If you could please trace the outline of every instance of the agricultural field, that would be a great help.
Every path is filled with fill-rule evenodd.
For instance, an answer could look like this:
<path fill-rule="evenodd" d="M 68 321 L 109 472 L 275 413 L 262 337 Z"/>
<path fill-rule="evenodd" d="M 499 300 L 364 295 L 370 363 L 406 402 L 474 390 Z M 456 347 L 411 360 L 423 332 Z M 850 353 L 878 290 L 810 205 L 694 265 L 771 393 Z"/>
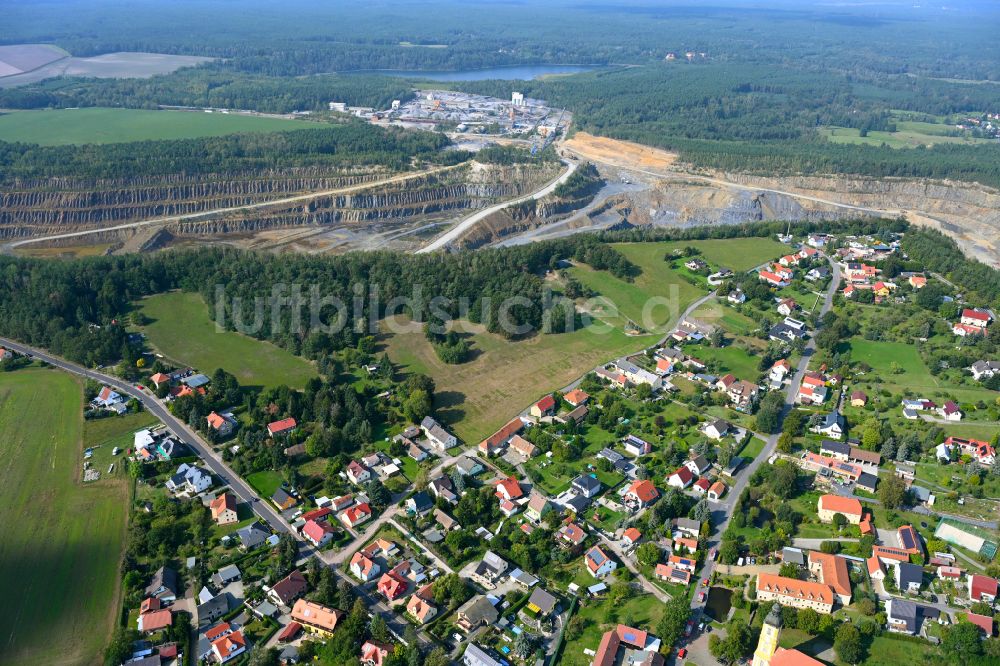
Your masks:
<path fill-rule="evenodd" d="M 636 351 L 656 341 L 649 336 L 633 337 L 599 323 L 565 334 L 537 335 L 524 341 L 510 342 L 498 335 L 484 332 L 473 333 L 469 339 L 473 350 L 473 359 L 463 364 L 449 365 L 440 360 L 420 328 L 382 335 L 382 346 L 394 363 L 402 367 L 403 372 L 427 374 L 435 380 L 437 393 L 436 408 L 438 417 L 467 443 L 477 443 L 545 393 L 560 389 L 600 364 L 605 363 L 623 354 Z"/>
<path fill-rule="evenodd" d="M 242 386 L 269 387 L 284 384 L 294 388 L 302 388 L 306 381 L 317 374 L 313 365 L 308 361 L 270 343 L 229 331 L 217 331 L 215 324 L 209 317 L 207 306 L 198 294 L 186 292 L 171 292 L 146 298 L 138 303 L 138 308 L 151 321 L 140 328 L 151 345 L 168 359 L 183 365 L 189 365 L 210 376 L 219 367 L 236 376 Z"/>
<path fill-rule="evenodd" d="M 58 110 L 19 111 L 0 114 L 0 140 L 50 145 L 119 143 L 134 141 L 195 138 L 249 132 L 272 132 L 314 128 L 317 123 L 279 118 L 216 113 L 98 108 L 81 108 Z"/>
<path fill-rule="evenodd" d="M 5 528 L 0 547 L 0 590 L 8 612 L 0 613 L 0 663 L 68 664 L 97 663 L 115 622 L 119 603 L 119 566 L 127 521 L 128 484 L 118 479 L 82 486 L 82 387 L 74 378 L 51 369 L 30 368 L 0 374 L 0 458 L 3 462 L 4 485 L 0 486 L 0 522 Z"/>
<path fill-rule="evenodd" d="M 975 144 L 994 143 L 990 139 L 961 136 L 950 136 L 939 132 L 947 131 L 946 126 L 922 122 L 905 121 L 897 123 L 897 132 L 869 131 L 866 136 L 862 137 L 859 130 L 854 128 L 834 127 L 821 128 L 820 133 L 833 143 L 848 144 L 863 144 L 877 146 L 885 145 L 891 148 L 902 149 L 931 146 L 937 144 Z"/>

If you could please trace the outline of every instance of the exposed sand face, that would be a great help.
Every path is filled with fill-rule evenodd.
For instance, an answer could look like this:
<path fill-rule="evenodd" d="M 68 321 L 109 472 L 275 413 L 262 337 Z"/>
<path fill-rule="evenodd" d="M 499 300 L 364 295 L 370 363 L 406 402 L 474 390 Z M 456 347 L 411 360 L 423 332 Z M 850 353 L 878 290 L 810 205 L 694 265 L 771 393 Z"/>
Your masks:
<path fill-rule="evenodd" d="M 833 211 L 842 210 L 845 217 L 861 214 L 878 215 L 892 218 L 904 216 L 912 223 L 934 227 L 954 237 L 966 253 L 990 265 L 1000 266 L 1000 191 L 973 183 L 897 178 L 879 178 L 849 175 L 763 176 L 703 170 L 688 170 L 675 153 L 630 142 L 595 136 L 580 131 L 562 147 L 584 159 L 612 167 L 641 171 L 643 176 L 654 179 L 653 189 L 669 191 L 671 202 L 657 202 L 665 208 L 683 212 L 689 207 L 705 206 L 711 195 L 702 188 L 712 188 L 729 197 L 736 191 L 769 193 L 794 199 L 805 209 Z M 692 188 L 696 182 L 702 187 Z"/>
<path fill-rule="evenodd" d="M 588 159 L 627 168 L 671 168 L 677 160 L 677 154 L 631 142 L 595 136 L 584 132 L 579 132 L 563 144 L 564 147 Z"/>

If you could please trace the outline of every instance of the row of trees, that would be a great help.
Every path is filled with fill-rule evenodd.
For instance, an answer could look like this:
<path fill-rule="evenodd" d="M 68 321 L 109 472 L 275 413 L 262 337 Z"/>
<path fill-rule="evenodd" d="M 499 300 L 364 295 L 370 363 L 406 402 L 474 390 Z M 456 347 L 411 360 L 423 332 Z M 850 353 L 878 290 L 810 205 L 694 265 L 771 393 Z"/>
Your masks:
<path fill-rule="evenodd" d="M 618 273 L 633 274 L 637 271 L 619 252 L 589 236 L 576 237 L 503 249 L 448 255 L 407 255 L 389 252 L 353 253 L 336 257 L 272 256 L 218 248 L 154 254 L 91 258 L 62 262 L 49 262 L 0 256 L 0 287 L 8 296 L 0 307 L 0 332 L 88 364 L 106 364 L 120 359 L 127 342 L 121 318 L 129 313 L 132 302 L 144 296 L 174 289 L 200 291 L 218 324 L 233 331 L 248 318 L 246 304 L 264 303 L 251 335 L 271 341 L 297 354 L 307 353 L 318 359 L 352 340 L 369 340 L 360 353 L 371 353 L 374 342 L 365 324 L 383 317 L 392 299 L 410 299 L 409 314 L 423 321 L 430 313 L 430 297 L 443 296 L 446 317 L 464 317 L 510 339 L 542 330 L 545 312 L 542 273 L 569 255 Z M 314 288 L 324 299 L 337 298 L 341 303 L 312 311 L 323 328 L 346 316 L 351 334 L 323 332 L 313 325 L 309 292 Z M 278 298 L 291 298 L 289 308 L 273 308 L 272 288 L 279 288 Z M 299 300 L 292 298 L 290 285 L 306 285 Z M 353 303 L 357 286 L 363 288 L 358 311 Z"/>
<path fill-rule="evenodd" d="M 239 173 L 252 170 L 285 169 L 296 167 L 324 167 L 335 168 L 374 165 L 400 170 L 409 169 L 414 160 L 439 163 L 454 163 L 468 158 L 468 153 L 457 151 L 442 151 L 450 141 L 440 133 L 377 127 L 360 121 L 351 121 L 346 123 L 285 132 L 233 134 L 223 136 L 121 143 L 51 146 L 23 143 L 0 142 L 0 182 L 10 183 L 19 178 L 131 178 L 177 174 Z"/>

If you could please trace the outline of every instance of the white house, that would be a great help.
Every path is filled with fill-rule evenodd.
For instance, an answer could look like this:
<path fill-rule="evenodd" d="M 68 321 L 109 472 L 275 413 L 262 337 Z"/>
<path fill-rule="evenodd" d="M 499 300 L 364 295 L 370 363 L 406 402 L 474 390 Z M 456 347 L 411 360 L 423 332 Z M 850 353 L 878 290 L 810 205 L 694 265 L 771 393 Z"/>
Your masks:
<path fill-rule="evenodd" d="M 608 556 L 600 547 L 595 545 L 585 554 L 585 561 L 589 572 L 596 578 L 601 578 L 613 572 L 617 567 L 617 563 Z"/>
<path fill-rule="evenodd" d="M 705 424 L 703 431 L 704 434 L 711 439 L 716 440 L 720 440 L 727 435 L 731 428 L 731 425 L 727 422 L 721 419 L 716 419 Z"/>
<path fill-rule="evenodd" d="M 1000 374 L 1000 362 L 996 361 L 992 361 L 978 360 L 969 369 L 976 381 L 980 381 L 986 378 L 991 378 L 997 374 Z"/>
<path fill-rule="evenodd" d="M 173 492 L 177 493 L 184 492 L 195 494 L 205 491 L 212 486 L 212 478 L 210 474 L 200 468 L 183 463 L 179 467 L 177 471 L 166 483 L 166 487 Z"/>
<path fill-rule="evenodd" d="M 937 409 L 942 418 L 951 421 L 959 421 L 963 419 L 963 414 L 957 404 L 952 401 L 947 401 L 942 406 Z"/>
<path fill-rule="evenodd" d="M 843 426 L 843 420 L 838 411 L 834 410 L 823 417 L 823 421 L 810 428 L 811 432 L 824 435 L 838 439 L 842 438 L 844 433 Z"/>
<path fill-rule="evenodd" d="M 682 466 L 668 477 L 667 485 L 681 489 L 687 488 L 692 482 L 694 478 L 694 475 L 688 467 Z"/>
<path fill-rule="evenodd" d="M 442 452 L 457 445 L 457 438 L 444 429 L 436 420 L 428 416 L 421 421 L 421 428 L 428 440 L 434 448 Z"/>

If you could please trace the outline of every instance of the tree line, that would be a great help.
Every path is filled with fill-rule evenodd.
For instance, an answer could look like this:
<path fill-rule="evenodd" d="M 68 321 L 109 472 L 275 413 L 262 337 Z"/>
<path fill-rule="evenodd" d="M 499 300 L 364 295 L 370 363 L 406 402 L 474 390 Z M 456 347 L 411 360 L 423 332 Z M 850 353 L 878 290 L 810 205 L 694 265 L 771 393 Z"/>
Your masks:
<path fill-rule="evenodd" d="M 543 323 L 543 274 L 564 259 L 575 256 L 598 268 L 629 275 L 637 271 L 620 253 L 589 235 L 509 248 L 445 255 L 408 255 L 390 252 L 352 253 L 337 257 L 279 256 L 219 248 L 57 261 L 0 256 L 0 287 L 7 296 L 0 303 L 0 332 L 87 364 L 103 364 L 123 358 L 128 346 L 122 320 L 130 311 L 132 302 L 144 296 L 176 289 L 199 292 L 207 303 L 221 303 L 221 310 L 210 308 L 212 318 L 222 312 L 225 326 L 234 330 L 240 315 L 238 303 L 253 304 L 258 297 L 268 296 L 275 285 L 306 285 L 305 295 L 314 284 L 321 295 L 337 297 L 348 307 L 353 307 L 355 285 L 378 287 L 378 298 L 364 297 L 359 319 L 381 318 L 392 298 L 413 298 L 416 286 L 423 290 L 425 300 L 411 305 L 406 312 L 415 318 L 430 315 L 429 298 L 440 295 L 448 301 L 443 310 L 448 318 L 465 317 L 509 338 L 541 330 Z M 266 307 L 255 335 L 299 354 L 321 355 L 323 349 L 336 343 L 329 334 L 311 328 L 308 318 L 301 329 L 288 319 L 290 310 L 280 310 L 274 321 L 272 308 Z M 522 299 L 507 312 L 511 325 L 526 328 L 528 333 L 513 331 L 502 325 L 499 305 L 516 296 Z M 327 308 L 318 313 L 322 324 L 330 324 L 339 313 Z M 338 335 L 355 336 L 350 325 Z"/>
<path fill-rule="evenodd" d="M 0 182 L 10 182 L 16 178 L 55 178 L 59 177 L 118 178 L 172 174 L 201 174 L 313 166 L 337 168 L 375 165 L 398 170 L 408 169 L 415 159 L 435 163 L 456 163 L 467 158 L 469 153 L 458 151 L 442 151 L 449 143 L 447 137 L 440 133 L 384 128 L 357 121 L 339 125 L 265 134 L 251 133 L 199 138 L 122 143 L 52 146 L 21 143 L 0 142 Z"/>

